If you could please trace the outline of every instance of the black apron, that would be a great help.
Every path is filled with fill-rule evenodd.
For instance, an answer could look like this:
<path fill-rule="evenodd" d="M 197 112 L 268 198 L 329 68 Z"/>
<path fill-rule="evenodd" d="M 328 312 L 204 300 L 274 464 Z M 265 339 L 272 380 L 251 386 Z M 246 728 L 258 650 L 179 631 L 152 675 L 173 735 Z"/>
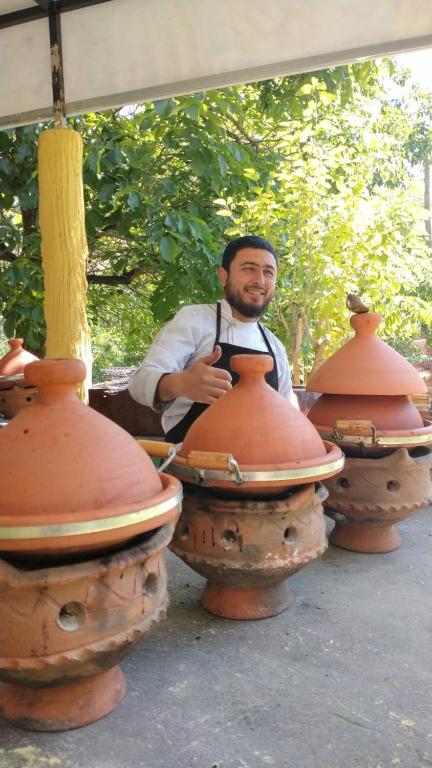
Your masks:
<path fill-rule="evenodd" d="M 239 375 L 230 369 L 230 360 L 233 355 L 246 354 L 268 354 L 265 352 L 227 343 L 223 343 L 219 342 L 221 322 L 221 305 L 219 301 L 217 305 L 216 334 L 213 350 L 218 344 L 221 348 L 221 356 L 213 367 L 226 370 L 231 374 L 233 386 L 239 379 Z M 165 439 L 167 442 L 178 443 L 182 442 L 187 432 L 196 419 L 209 407 L 208 404 L 194 402 L 190 408 L 180 421 L 165 434 Z M 259 322 L 258 327 L 274 363 L 273 369 L 265 375 L 266 382 L 274 389 L 278 392 L 278 375 L 276 359 L 264 329 Z"/>

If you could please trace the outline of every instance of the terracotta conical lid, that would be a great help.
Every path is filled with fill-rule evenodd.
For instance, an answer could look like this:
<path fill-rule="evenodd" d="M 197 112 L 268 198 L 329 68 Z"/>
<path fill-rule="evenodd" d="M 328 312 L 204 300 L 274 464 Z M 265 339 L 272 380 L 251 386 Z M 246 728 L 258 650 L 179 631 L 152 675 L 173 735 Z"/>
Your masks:
<path fill-rule="evenodd" d="M 23 339 L 9 339 L 8 342 L 10 349 L 0 360 L 0 376 L 12 376 L 23 373 L 25 366 L 29 363 L 38 359 L 36 356 L 27 351 L 22 348 Z"/>
<path fill-rule="evenodd" d="M 240 465 L 252 465 L 256 467 L 283 466 L 293 462 L 300 468 L 303 462 L 317 459 L 318 464 L 326 455 L 326 449 L 317 431 L 304 415 L 266 383 L 264 375 L 273 368 L 273 359 L 267 355 L 236 355 L 231 358 L 231 368 L 240 374 L 240 381 L 227 393 L 210 406 L 193 424 L 186 435 L 179 456 L 186 458 L 191 451 L 201 451 L 231 453 Z"/>
<path fill-rule="evenodd" d="M 114 423 L 81 402 L 76 394 L 76 385 L 85 379 L 85 366 L 80 360 L 38 360 L 27 366 L 24 373 L 26 384 L 38 386 L 39 400 L 17 415 L 0 433 L 1 470 L 0 475 L 0 550 L 37 551 L 94 548 L 100 544 L 121 541 L 166 522 L 166 497 L 178 493 L 180 484 L 167 488 L 148 456 L 130 435 Z M 160 509 L 148 510 L 159 499 Z M 168 517 L 175 518 L 175 509 L 171 508 Z"/>
<path fill-rule="evenodd" d="M 354 315 L 349 320 L 355 332 L 355 337 L 349 341 L 321 365 L 310 378 L 307 385 L 307 390 L 330 394 L 353 395 L 406 395 L 426 392 L 425 384 L 415 369 L 405 358 L 376 336 L 375 332 L 381 321 L 381 316 L 375 313 L 364 312 Z"/>

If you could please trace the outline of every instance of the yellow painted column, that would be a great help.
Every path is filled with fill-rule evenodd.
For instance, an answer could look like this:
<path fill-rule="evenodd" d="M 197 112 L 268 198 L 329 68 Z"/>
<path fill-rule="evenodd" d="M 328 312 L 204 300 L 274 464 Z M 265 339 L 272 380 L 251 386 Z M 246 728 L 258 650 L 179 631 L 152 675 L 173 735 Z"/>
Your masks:
<path fill-rule="evenodd" d="M 91 372 L 90 336 L 86 313 L 86 262 L 88 253 L 86 236 L 82 174 L 83 151 L 81 135 L 69 128 L 61 127 L 44 130 L 41 134 L 39 142 L 39 220 L 42 239 L 42 259 L 45 288 L 45 300 L 44 307 L 47 330 L 46 356 L 51 358 L 66 357 L 77 357 L 86 362 L 89 380 Z M 80 395 L 85 398 L 84 389 Z"/>

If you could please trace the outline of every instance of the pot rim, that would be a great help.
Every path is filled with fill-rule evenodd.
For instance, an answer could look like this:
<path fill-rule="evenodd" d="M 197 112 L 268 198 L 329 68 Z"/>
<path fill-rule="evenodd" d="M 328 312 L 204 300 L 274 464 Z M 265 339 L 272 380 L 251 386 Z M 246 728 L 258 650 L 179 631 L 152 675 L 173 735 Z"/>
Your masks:
<path fill-rule="evenodd" d="M 91 512 L 87 511 L 85 519 L 68 521 L 62 523 L 56 522 L 46 523 L 46 516 L 38 518 L 28 516 L 27 520 L 34 521 L 30 525 L 25 523 L 26 517 L 19 518 L 24 523 L 19 525 L 7 523 L 8 518 L 0 516 L 0 548 L 5 552 L 8 546 L 18 542 L 23 545 L 20 549 L 24 551 L 26 542 L 37 542 L 38 546 L 48 546 L 48 540 L 56 540 L 58 549 L 70 548 L 69 539 L 73 537 L 73 547 L 79 547 L 81 542 L 85 543 L 87 537 L 118 530 L 122 539 L 125 535 L 125 529 L 139 527 L 139 533 L 158 527 L 169 520 L 175 517 L 183 495 L 181 485 L 177 479 L 163 473 L 160 476 L 163 487 L 162 491 L 149 499 L 137 509 L 121 514 L 102 517 L 90 518 Z M 17 518 L 9 518 L 15 524 Z"/>
<path fill-rule="evenodd" d="M 265 484 L 275 487 L 282 487 L 299 484 L 304 480 L 312 481 L 323 479 L 339 472 L 344 467 L 344 456 L 340 448 L 332 442 L 323 440 L 327 454 L 326 458 L 321 457 L 286 464 L 268 465 L 240 465 L 234 460 L 234 465 L 231 471 L 227 470 L 205 469 L 192 466 L 184 458 L 176 456 L 170 466 L 170 472 L 176 476 L 201 485 L 214 485 L 221 482 L 228 483 L 234 487 L 246 487 L 250 484 Z"/>

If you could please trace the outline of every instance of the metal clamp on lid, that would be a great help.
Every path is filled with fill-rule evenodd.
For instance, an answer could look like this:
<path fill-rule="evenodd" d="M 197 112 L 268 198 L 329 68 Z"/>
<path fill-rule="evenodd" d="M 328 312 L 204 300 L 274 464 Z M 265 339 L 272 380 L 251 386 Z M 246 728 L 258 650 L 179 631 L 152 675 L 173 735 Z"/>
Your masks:
<path fill-rule="evenodd" d="M 371 445 L 377 444 L 377 428 L 368 420 L 338 420 L 333 427 L 333 436 L 335 440 L 344 442 L 345 441 L 356 442 Z"/>
<path fill-rule="evenodd" d="M 190 451 L 187 457 L 187 462 L 188 466 L 201 470 L 208 469 L 216 471 L 228 472 L 235 477 L 232 479 L 238 484 L 244 483 L 244 478 L 238 463 L 231 453 L 210 452 L 204 451 Z M 200 477 L 203 482 L 205 481 L 205 473 L 200 473 Z"/>

